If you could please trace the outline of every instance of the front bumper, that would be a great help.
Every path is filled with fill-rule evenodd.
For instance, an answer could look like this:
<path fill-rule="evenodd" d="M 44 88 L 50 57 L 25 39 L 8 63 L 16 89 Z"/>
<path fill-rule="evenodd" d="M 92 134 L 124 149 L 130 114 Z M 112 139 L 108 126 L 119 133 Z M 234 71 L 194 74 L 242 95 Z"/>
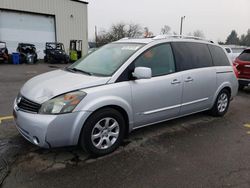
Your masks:
<path fill-rule="evenodd" d="M 59 115 L 47 115 L 31 113 L 26 112 L 19 110 L 16 104 L 14 104 L 13 114 L 15 118 L 16 126 L 21 135 L 26 139 L 37 146 L 45 148 L 56 147 L 68 146 L 77 145 L 81 130 L 84 123 L 89 116 L 91 112 L 82 111 L 65 114 Z"/>

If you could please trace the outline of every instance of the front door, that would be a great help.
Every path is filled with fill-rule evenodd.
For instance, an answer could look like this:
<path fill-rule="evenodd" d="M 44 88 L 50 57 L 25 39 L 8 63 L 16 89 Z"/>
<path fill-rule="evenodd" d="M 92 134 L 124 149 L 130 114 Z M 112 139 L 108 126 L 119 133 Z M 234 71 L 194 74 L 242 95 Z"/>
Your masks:
<path fill-rule="evenodd" d="M 152 79 L 142 79 L 138 80 L 130 81 L 130 83 L 132 90 L 132 94 L 134 114 L 134 126 L 137 127 L 158 122 L 172 118 L 178 116 L 180 111 L 182 92 L 182 79 L 181 74 L 176 72 L 175 64 L 170 44 L 162 44 L 149 49 L 142 54 L 134 63 L 135 67 L 146 67 L 151 68 L 152 72 Z"/>

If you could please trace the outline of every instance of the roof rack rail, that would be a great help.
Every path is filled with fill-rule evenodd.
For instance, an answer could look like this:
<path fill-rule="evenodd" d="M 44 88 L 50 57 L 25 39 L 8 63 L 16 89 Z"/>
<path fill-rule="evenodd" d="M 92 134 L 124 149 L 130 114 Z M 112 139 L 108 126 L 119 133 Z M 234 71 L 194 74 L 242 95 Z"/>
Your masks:
<path fill-rule="evenodd" d="M 203 38 L 192 36 L 178 35 L 159 35 L 155 37 L 152 39 L 157 40 L 171 38 L 187 39 L 201 40 L 204 41 L 211 43 L 215 43 L 211 40 L 208 40 Z"/>

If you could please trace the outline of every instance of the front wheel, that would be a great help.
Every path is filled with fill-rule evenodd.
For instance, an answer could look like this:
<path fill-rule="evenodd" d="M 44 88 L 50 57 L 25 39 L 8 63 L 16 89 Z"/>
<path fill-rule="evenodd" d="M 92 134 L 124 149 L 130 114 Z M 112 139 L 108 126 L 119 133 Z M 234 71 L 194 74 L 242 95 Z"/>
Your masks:
<path fill-rule="evenodd" d="M 123 116 L 117 110 L 110 108 L 106 108 L 100 110 L 96 112 L 92 115 L 88 119 L 83 128 L 80 139 L 80 144 L 87 152 L 93 156 L 102 156 L 110 153 L 117 149 L 120 145 L 123 140 L 125 131 L 125 122 Z"/>
<path fill-rule="evenodd" d="M 213 107 L 210 111 L 211 115 L 218 117 L 220 116 L 224 116 L 226 113 L 228 109 L 230 102 L 230 94 L 228 90 L 226 89 L 222 89 L 224 90 L 221 90 L 216 99 L 215 103 Z"/>

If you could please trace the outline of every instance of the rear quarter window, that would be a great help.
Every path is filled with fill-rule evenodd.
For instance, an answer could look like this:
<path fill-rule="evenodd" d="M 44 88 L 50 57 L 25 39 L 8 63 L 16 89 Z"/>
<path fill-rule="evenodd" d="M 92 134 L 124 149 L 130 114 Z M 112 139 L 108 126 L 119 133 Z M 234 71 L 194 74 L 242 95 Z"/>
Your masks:
<path fill-rule="evenodd" d="M 213 66 L 212 59 L 208 48 L 206 44 L 190 42 L 173 42 L 172 45 L 178 69 L 182 71 L 192 69 L 200 68 L 209 67 Z"/>
<path fill-rule="evenodd" d="M 230 66 L 230 63 L 227 56 L 222 48 L 218 47 L 219 46 L 208 45 L 210 51 L 212 56 L 214 66 Z"/>
<path fill-rule="evenodd" d="M 242 61 L 250 61 L 250 50 L 246 50 L 244 51 L 239 55 L 238 59 Z"/>

